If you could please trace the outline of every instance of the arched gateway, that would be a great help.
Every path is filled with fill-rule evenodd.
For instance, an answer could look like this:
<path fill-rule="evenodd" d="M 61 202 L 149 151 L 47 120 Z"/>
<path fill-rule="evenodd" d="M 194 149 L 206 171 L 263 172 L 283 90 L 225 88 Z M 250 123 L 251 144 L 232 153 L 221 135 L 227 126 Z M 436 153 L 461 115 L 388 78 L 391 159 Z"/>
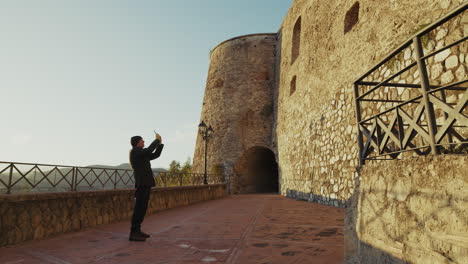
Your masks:
<path fill-rule="evenodd" d="M 275 155 L 270 149 L 263 147 L 255 146 L 245 151 L 241 157 L 239 158 L 234 167 L 234 180 L 233 193 L 277 193 L 279 184 L 278 175 L 278 166 L 275 159 Z"/>

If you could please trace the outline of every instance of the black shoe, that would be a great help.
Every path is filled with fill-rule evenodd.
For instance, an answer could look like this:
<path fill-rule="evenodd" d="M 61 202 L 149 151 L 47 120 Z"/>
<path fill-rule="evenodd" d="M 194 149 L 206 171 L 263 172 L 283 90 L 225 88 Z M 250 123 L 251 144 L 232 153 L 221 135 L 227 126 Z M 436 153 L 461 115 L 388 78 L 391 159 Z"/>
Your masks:
<path fill-rule="evenodd" d="M 139 231 L 139 234 L 144 237 L 147 238 L 151 237 L 150 236 L 150 235 L 141 231 Z"/>
<path fill-rule="evenodd" d="M 141 234 L 137 232 L 132 232 L 131 234 L 130 232 L 129 240 L 132 241 L 145 241 L 146 239 L 146 237 Z"/>

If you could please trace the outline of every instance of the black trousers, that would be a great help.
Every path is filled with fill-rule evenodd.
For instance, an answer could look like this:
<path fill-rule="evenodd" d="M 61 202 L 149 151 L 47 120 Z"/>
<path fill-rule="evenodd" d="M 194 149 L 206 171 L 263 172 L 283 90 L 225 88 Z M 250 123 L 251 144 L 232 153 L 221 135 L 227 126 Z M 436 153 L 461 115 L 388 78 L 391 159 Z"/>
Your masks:
<path fill-rule="evenodd" d="M 147 210 L 149 198 L 150 196 L 151 187 L 149 186 L 140 186 L 136 188 L 135 197 L 135 202 L 133 214 L 131 222 L 131 232 L 137 232 L 141 231 L 141 224 L 143 221 Z"/>

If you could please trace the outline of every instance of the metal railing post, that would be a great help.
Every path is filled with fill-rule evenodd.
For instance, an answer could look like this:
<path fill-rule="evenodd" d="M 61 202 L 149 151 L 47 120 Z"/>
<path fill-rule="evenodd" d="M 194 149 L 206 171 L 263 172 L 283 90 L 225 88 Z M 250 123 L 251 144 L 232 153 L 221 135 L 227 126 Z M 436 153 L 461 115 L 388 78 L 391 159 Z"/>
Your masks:
<path fill-rule="evenodd" d="M 358 100 L 359 94 L 358 86 L 355 82 L 354 87 L 355 107 L 356 118 L 356 122 L 358 135 L 357 136 L 358 144 L 359 152 L 358 150 L 359 166 L 365 165 L 364 164 L 364 160 L 361 154 L 363 151 L 363 140 L 362 133 L 360 129 L 361 114 L 360 109 L 360 105 L 359 98 Z"/>
<path fill-rule="evenodd" d="M 71 187 L 71 191 L 76 191 L 76 168 L 74 167 L 72 167 L 72 178 Z"/>
<path fill-rule="evenodd" d="M 428 129 L 430 142 L 429 142 L 431 149 L 432 154 L 439 154 L 436 144 L 435 137 L 437 131 L 436 129 L 436 125 L 434 113 L 433 105 L 430 101 L 428 92 L 430 91 L 429 80 L 425 60 L 421 59 L 424 55 L 421 41 L 420 37 L 417 36 L 413 38 L 413 43 L 416 53 L 416 60 L 418 68 L 420 74 L 420 78 L 422 90 L 421 92 L 422 94 L 425 110 L 426 117 L 428 125 Z"/>
<path fill-rule="evenodd" d="M 72 168 L 71 171 L 72 174 L 71 175 L 70 190 L 71 191 L 73 191 L 74 177 L 74 168 Z"/>
<path fill-rule="evenodd" d="M 118 188 L 117 187 L 117 169 L 115 169 L 114 172 L 114 189 Z"/>
<path fill-rule="evenodd" d="M 11 192 L 12 184 L 13 168 L 13 163 L 11 163 L 10 166 L 9 178 L 7 188 L 7 194 L 10 194 Z"/>

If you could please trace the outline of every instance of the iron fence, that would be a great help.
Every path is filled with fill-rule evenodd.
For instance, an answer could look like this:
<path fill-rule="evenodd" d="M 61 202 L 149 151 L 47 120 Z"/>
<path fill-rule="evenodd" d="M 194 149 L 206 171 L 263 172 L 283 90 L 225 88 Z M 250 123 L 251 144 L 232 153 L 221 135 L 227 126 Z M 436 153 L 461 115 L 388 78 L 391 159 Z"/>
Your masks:
<path fill-rule="evenodd" d="M 360 165 L 364 164 L 366 160 L 395 159 L 408 155 L 421 155 L 447 153 L 467 153 L 468 121 L 467 102 L 468 98 L 467 85 L 467 65 L 468 55 L 467 31 L 468 23 L 467 4 L 463 4 L 438 21 L 425 27 L 357 80 L 354 84 L 354 91 L 358 132 L 358 138 Z"/>
<path fill-rule="evenodd" d="M 129 169 L 121 169 L 98 167 L 84 167 L 30 163 L 6 162 L 0 161 L 0 193 L 4 193 L 47 192 L 81 191 L 86 190 L 97 190 L 127 188 L 134 188 L 134 180 L 133 171 Z M 160 172 L 154 171 L 154 177 L 157 187 L 167 187 L 184 186 L 203 185 L 204 173 L 180 173 Z M 224 179 L 221 175 L 207 174 L 208 184 L 220 184 L 224 183 Z"/>

